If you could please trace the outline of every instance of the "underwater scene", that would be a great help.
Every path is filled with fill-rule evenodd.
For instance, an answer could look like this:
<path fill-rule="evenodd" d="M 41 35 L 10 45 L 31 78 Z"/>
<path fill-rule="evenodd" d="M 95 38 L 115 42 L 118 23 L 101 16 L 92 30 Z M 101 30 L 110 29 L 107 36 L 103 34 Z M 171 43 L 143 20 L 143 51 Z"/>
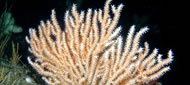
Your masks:
<path fill-rule="evenodd" d="M 178 42 L 181 41 L 176 34 L 181 32 L 177 30 L 177 23 L 175 20 L 176 2 L 169 0 L 0 0 L 0 85 L 188 85 L 179 78 L 184 77 L 180 74 L 183 70 L 182 64 L 184 58 L 181 54 L 179 48 L 180 47 Z"/>

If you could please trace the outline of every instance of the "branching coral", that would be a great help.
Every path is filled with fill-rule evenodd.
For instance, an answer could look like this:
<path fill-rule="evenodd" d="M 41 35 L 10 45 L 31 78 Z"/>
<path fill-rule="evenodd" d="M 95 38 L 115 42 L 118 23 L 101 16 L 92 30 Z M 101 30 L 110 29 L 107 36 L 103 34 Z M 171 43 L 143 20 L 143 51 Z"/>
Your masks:
<path fill-rule="evenodd" d="M 113 17 L 110 16 L 110 6 L 111 0 L 106 1 L 103 12 L 101 9 L 97 10 L 88 9 L 86 16 L 84 10 L 78 13 L 76 9 L 76 5 L 74 4 L 70 15 L 69 11 L 66 11 L 64 20 L 65 24 L 64 31 L 61 30 L 61 28 L 56 19 L 54 10 L 52 11 L 51 20 L 46 23 L 42 22 L 38 29 L 39 33 L 38 35 L 35 29 L 29 29 L 30 38 L 26 37 L 27 41 L 30 45 L 29 51 L 34 55 L 27 58 L 29 62 L 43 77 L 46 82 L 51 85 L 132 85 L 143 84 L 158 78 L 170 69 L 169 66 L 165 66 L 172 61 L 172 53 L 171 49 L 168 53 L 168 58 L 162 60 L 161 55 L 162 54 L 158 54 L 158 49 L 154 49 L 152 53 L 149 53 L 149 49 L 147 41 L 144 44 L 144 48 L 138 46 L 142 35 L 148 31 L 147 27 L 141 29 L 139 32 L 135 33 L 135 26 L 131 26 L 125 43 L 123 43 L 123 39 L 120 34 L 121 26 L 117 27 L 117 25 L 123 5 L 122 4 L 117 7 L 111 4 L 111 12 L 113 13 Z"/>

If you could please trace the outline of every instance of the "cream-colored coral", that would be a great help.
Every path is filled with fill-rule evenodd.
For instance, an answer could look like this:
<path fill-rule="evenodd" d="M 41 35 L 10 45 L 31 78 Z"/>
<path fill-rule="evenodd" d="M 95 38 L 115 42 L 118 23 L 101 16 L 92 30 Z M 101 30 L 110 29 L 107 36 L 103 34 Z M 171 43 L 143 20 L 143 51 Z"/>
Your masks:
<path fill-rule="evenodd" d="M 65 24 L 63 32 L 61 28 L 56 19 L 54 10 L 52 11 L 51 20 L 46 23 L 42 22 L 38 29 L 38 35 L 35 29 L 29 29 L 30 38 L 26 37 L 27 42 L 30 44 L 29 50 L 33 55 L 28 58 L 29 63 L 42 75 L 47 84 L 54 85 L 136 85 L 146 83 L 150 81 L 158 78 L 170 69 L 169 66 L 165 66 L 172 61 L 172 53 L 171 49 L 168 53 L 168 58 L 162 60 L 161 55 L 162 54 L 158 54 L 158 49 L 154 49 L 152 53 L 149 53 L 148 43 L 146 41 L 144 44 L 144 48 L 138 46 L 142 35 L 148 31 L 147 27 L 141 29 L 139 32 L 135 33 L 135 26 L 131 26 L 125 43 L 123 43 L 123 39 L 120 34 L 121 26 L 117 27 L 117 25 L 123 5 L 121 4 L 117 7 L 111 4 L 111 12 L 113 13 L 113 17 L 110 16 L 110 6 L 111 0 L 107 0 L 104 7 L 103 12 L 101 9 L 97 10 L 88 9 L 87 14 L 82 10 L 79 14 L 76 9 L 76 5 L 73 5 L 72 12 L 66 11 L 64 20 Z"/>

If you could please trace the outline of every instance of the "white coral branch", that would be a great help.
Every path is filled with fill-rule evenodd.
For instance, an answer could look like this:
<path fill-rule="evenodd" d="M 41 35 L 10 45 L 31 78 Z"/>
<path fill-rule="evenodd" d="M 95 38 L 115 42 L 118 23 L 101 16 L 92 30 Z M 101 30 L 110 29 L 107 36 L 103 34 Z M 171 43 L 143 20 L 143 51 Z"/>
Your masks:
<path fill-rule="evenodd" d="M 111 0 L 107 0 L 104 7 L 103 12 L 100 8 L 97 12 L 97 10 L 88 9 L 86 16 L 84 11 L 79 13 L 76 9 L 76 5 L 73 5 L 71 12 L 66 11 L 64 19 L 65 23 L 64 31 L 61 30 L 61 26 L 57 23 L 56 15 L 54 10 L 52 10 L 51 21 L 47 21 L 47 23 L 41 22 L 41 24 L 38 28 L 38 32 L 34 29 L 29 29 L 30 37 L 26 37 L 26 40 L 30 45 L 29 51 L 33 54 L 28 58 L 28 61 L 43 77 L 47 84 L 54 85 L 133 85 L 146 83 L 150 81 L 158 78 L 170 69 L 167 65 L 172 61 L 173 55 L 171 49 L 168 53 L 168 58 L 164 59 L 161 58 L 161 54 L 158 54 L 158 50 L 156 49 L 151 53 L 149 55 L 149 47 L 146 41 L 144 45 L 144 48 L 139 46 L 140 39 L 144 33 L 148 31 L 148 27 L 142 28 L 137 34 L 135 31 L 135 25 L 131 26 L 129 30 L 127 38 L 125 43 L 123 43 L 123 39 L 120 33 L 122 26 L 117 27 L 118 22 L 123 5 L 122 4 L 117 7 L 113 5 L 111 7 L 111 12 L 113 13 L 113 17 L 110 16 L 110 6 Z"/>

